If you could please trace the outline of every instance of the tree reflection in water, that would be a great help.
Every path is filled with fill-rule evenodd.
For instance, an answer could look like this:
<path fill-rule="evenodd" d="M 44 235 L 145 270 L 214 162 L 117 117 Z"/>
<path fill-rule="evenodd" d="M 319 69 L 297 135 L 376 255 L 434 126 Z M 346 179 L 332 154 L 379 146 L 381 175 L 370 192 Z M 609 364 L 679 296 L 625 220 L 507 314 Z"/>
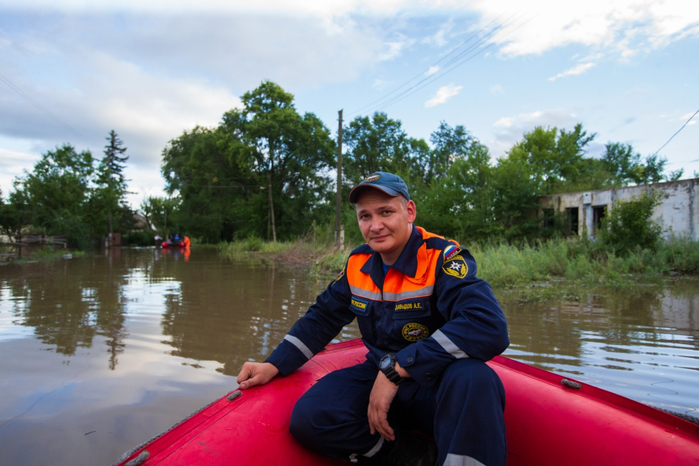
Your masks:
<path fill-rule="evenodd" d="M 291 269 L 270 263 L 236 263 L 221 259 L 214 250 L 194 249 L 188 257 L 180 250 L 122 249 L 70 260 L 0 267 L 0 356 L 0 371 L 5 374 L 0 383 L 5 398 L 0 402 L 0 441 L 6 458 L 36 465 L 66 457 L 64 464 L 109 463 L 130 447 L 162 431 L 200 406 L 235 388 L 235 375 L 245 360 L 263 360 L 328 283 L 312 279 L 304 269 Z M 695 382 L 699 365 L 699 288 L 696 280 L 679 280 L 658 285 L 614 290 L 584 290 L 576 300 L 521 304 L 502 293 L 501 299 L 508 318 L 512 344 L 506 355 L 622 394 L 649 404 L 698 415 Z M 355 324 L 343 329 L 338 341 L 360 336 Z"/>

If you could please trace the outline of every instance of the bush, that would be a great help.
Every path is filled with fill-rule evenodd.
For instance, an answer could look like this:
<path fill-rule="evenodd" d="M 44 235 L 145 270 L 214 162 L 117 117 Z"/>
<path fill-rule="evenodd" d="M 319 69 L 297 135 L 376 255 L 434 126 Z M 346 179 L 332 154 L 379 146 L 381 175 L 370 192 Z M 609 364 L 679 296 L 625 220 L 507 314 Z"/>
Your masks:
<path fill-rule="evenodd" d="M 124 234 L 121 239 L 122 246 L 151 246 L 155 245 L 154 232 L 148 231 L 137 231 Z"/>
<path fill-rule="evenodd" d="M 658 257 L 672 271 L 683 274 L 699 274 L 699 242 L 686 237 L 674 238 L 666 242 L 659 248 Z"/>
<path fill-rule="evenodd" d="M 635 197 L 627 202 L 615 203 L 613 210 L 602 222 L 602 227 L 599 232 L 599 239 L 602 245 L 607 247 L 617 255 L 624 256 L 635 250 L 647 249 L 652 251 L 656 250 L 662 239 L 662 227 L 658 222 L 651 220 L 654 208 L 660 203 L 660 194 L 656 192 L 651 192 L 638 197 Z"/>

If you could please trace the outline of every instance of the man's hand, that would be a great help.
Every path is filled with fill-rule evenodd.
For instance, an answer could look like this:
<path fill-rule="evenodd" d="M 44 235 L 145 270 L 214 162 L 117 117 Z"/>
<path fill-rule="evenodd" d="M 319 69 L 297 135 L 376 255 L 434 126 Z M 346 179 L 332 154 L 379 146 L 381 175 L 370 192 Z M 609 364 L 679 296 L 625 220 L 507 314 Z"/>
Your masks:
<path fill-rule="evenodd" d="M 370 429 L 372 436 L 376 431 L 387 440 L 394 441 L 395 439 L 394 431 L 388 423 L 387 416 L 390 406 L 398 390 L 398 386 L 389 380 L 383 373 L 379 371 L 371 392 L 368 408 L 368 418 Z"/>
<path fill-rule="evenodd" d="M 240 372 L 237 377 L 237 381 L 241 389 L 247 389 L 258 385 L 262 385 L 267 383 L 280 372 L 273 364 L 269 363 L 245 362 Z"/>

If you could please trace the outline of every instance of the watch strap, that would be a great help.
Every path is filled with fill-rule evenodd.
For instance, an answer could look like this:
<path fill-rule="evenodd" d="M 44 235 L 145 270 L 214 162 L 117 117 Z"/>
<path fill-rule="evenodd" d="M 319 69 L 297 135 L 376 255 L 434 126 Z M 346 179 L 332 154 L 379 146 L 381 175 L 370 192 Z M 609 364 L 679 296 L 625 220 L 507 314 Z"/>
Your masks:
<path fill-rule="evenodd" d="M 389 380 L 396 385 L 399 385 L 404 379 L 395 369 L 395 362 L 396 364 L 395 354 L 389 353 L 382 358 L 390 358 L 390 364 L 381 364 L 380 369 Z"/>

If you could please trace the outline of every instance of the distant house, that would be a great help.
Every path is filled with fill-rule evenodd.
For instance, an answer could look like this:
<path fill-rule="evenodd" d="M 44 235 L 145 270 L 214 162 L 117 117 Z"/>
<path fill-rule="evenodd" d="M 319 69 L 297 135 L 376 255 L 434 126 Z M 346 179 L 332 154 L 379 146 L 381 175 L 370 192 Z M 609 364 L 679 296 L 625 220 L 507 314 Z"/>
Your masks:
<path fill-rule="evenodd" d="M 540 197 L 538 216 L 546 221 L 556 212 L 565 214 L 569 234 L 582 235 L 585 231 L 590 236 L 595 237 L 603 219 L 613 208 L 615 202 L 629 200 L 652 190 L 662 193 L 661 203 L 654 210 L 653 219 L 660 222 L 663 228 L 665 238 L 685 236 L 699 241 L 699 201 L 697 197 L 699 186 L 699 178 L 664 183 L 572 193 L 549 195 Z"/>
<path fill-rule="evenodd" d="M 134 221 L 133 231 L 142 231 L 154 229 L 148 224 L 148 222 L 144 216 L 136 212 L 135 211 L 133 215 Z"/>

